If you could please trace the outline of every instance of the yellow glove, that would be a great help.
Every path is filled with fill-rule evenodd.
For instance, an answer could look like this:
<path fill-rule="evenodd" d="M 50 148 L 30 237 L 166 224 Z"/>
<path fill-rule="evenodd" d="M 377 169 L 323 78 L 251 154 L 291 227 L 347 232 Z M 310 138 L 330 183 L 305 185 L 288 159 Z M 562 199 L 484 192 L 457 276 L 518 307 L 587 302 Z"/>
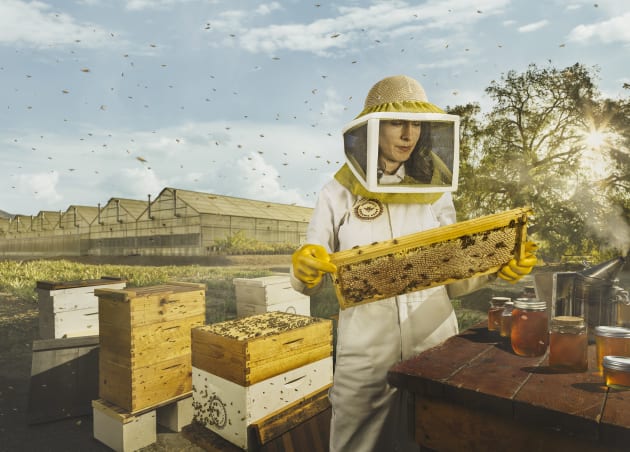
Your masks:
<path fill-rule="evenodd" d="M 538 248 L 536 244 L 532 242 L 526 242 L 524 246 L 524 254 L 518 261 L 514 258 L 498 270 L 497 276 L 511 283 L 515 283 L 525 275 L 530 273 L 537 262 L 537 259 L 533 252 Z"/>
<path fill-rule="evenodd" d="M 292 254 L 293 274 L 309 288 L 314 287 L 320 283 L 323 277 L 324 273 L 336 272 L 336 266 L 330 262 L 330 257 L 325 248 L 319 245 L 305 244 Z"/>

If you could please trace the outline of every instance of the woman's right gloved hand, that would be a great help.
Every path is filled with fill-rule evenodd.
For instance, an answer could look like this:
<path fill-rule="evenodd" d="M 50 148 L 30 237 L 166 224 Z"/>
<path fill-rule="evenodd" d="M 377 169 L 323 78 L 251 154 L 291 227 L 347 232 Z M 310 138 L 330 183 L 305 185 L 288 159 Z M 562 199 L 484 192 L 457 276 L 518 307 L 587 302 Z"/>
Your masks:
<path fill-rule="evenodd" d="M 336 272 L 336 266 L 330 262 L 330 256 L 324 247 L 320 245 L 306 244 L 293 253 L 292 258 L 293 273 L 295 277 L 304 283 L 308 288 L 312 288 L 318 285 L 321 281 L 325 273 Z"/>

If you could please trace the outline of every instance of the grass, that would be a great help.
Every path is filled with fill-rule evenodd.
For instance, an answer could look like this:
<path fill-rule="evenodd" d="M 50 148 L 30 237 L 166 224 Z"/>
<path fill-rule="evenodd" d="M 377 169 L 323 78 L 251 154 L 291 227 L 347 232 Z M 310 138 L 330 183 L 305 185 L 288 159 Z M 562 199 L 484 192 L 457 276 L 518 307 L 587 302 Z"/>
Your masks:
<path fill-rule="evenodd" d="M 232 282 L 233 278 L 253 278 L 272 275 L 272 270 L 258 266 L 202 266 L 198 265 L 148 266 L 102 264 L 98 265 L 78 263 L 66 260 L 33 260 L 31 261 L 0 261 L 0 291 L 26 301 L 37 302 L 37 294 L 35 290 L 37 281 L 70 281 L 92 279 L 98 279 L 105 276 L 122 278 L 127 281 L 127 287 L 139 287 L 159 284 L 169 281 L 178 281 L 202 283 L 206 285 L 207 323 L 212 323 L 236 317 L 236 303 L 234 287 Z M 494 287 L 486 288 L 460 299 L 452 300 L 458 320 L 461 331 L 486 319 L 488 303 L 491 296 L 515 296 L 511 293 L 505 292 L 508 288 L 499 285 L 503 292 Z M 338 305 L 332 285 L 328 279 L 322 290 L 311 298 L 311 316 L 324 318 L 334 318 L 338 312 Z"/>

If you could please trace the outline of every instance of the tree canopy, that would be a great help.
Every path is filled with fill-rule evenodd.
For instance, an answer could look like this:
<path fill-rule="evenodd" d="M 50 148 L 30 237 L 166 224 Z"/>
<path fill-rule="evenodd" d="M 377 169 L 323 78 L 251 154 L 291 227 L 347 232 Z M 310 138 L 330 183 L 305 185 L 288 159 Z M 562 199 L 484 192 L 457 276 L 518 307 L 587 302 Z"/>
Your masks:
<path fill-rule="evenodd" d="M 455 200 L 460 215 L 469 218 L 524 206 L 531 206 L 535 212 L 529 235 L 540 244 L 542 256 L 553 261 L 566 254 L 585 255 L 626 253 L 630 246 L 630 99 L 603 99 L 595 83 L 597 71 L 578 64 L 561 69 L 551 67 L 541 68 L 532 63 L 523 74 L 511 70 L 484 90 L 493 103 L 490 111 L 482 115 L 479 105 L 471 104 L 449 108 L 447 112 L 460 115 L 460 184 Z"/>

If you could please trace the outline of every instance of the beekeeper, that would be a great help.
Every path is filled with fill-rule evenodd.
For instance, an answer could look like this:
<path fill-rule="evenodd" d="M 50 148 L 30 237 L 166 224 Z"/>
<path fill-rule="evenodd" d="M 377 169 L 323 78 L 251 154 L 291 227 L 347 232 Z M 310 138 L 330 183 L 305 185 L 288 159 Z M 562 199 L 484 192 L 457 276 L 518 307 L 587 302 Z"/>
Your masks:
<path fill-rule="evenodd" d="M 364 110 L 344 130 L 345 164 L 321 190 L 307 232 L 306 243 L 293 254 L 291 272 L 293 288 L 310 296 L 317 291 L 325 274 L 337 270 L 328 258 L 330 253 L 389 239 L 454 223 L 456 218 L 451 192 L 457 187 L 459 135 L 459 118 L 446 113 L 429 102 L 422 86 L 410 77 L 400 75 L 382 79 L 371 88 L 365 100 Z M 353 452 L 419 450 L 408 433 L 406 393 L 387 384 L 387 371 L 399 361 L 407 359 L 458 333 L 457 320 L 445 286 L 440 286 L 340 310 L 339 314 L 334 381 L 329 396 L 332 407 L 330 451 Z M 531 271 L 536 259 L 530 252 L 520 262 L 512 261 L 498 272 L 499 276 L 513 282 Z M 452 284 L 448 290 L 466 293 L 487 283 L 486 276 Z"/>

